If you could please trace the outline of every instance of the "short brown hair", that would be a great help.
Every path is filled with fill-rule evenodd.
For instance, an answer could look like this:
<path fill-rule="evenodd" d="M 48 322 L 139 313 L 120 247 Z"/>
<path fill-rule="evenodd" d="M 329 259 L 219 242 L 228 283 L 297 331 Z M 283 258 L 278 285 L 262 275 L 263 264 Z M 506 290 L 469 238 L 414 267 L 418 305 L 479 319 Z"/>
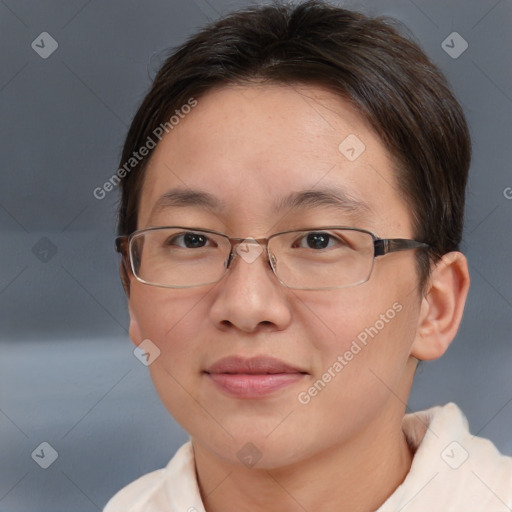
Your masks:
<path fill-rule="evenodd" d="M 295 5 L 275 4 L 236 11 L 205 27 L 172 53 L 160 68 L 128 131 L 121 158 L 121 166 L 143 145 L 157 127 L 166 123 L 173 113 L 192 98 L 200 98 L 205 92 L 222 85 L 261 82 L 284 84 L 316 84 L 327 88 L 347 100 L 372 127 L 387 147 L 394 161 L 399 185 L 410 207 L 415 238 L 430 245 L 431 250 L 417 252 L 420 291 L 424 288 L 429 276 L 431 263 L 447 252 L 458 250 L 462 235 L 466 184 L 471 155 L 470 135 L 463 112 L 443 75 L 416 44 L 398 32 L 395 20 L 383 17 L 373 18 L 319 1 L 311 0 Z M 138 207 L 146 167 L 151 155 L 151 151 L 121 181 L 122 196 L 119 210 L 118 235 L 126 235 L 137 229 Z M 128 283 L 125 268 L 122 283 Z"/>

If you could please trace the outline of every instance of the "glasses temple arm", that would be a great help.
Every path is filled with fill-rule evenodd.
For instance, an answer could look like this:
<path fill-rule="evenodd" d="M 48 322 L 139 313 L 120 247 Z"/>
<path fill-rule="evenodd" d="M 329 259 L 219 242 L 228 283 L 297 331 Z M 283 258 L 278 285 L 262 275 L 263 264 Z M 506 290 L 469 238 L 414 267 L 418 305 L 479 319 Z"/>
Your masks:
<path fill-rule="evenodd" d="M 412 249 L 427 249 L 431 247 L 425 243 L 407 239 L 378 239 L 374 241 L 374 245 L 375 251 L 373 255 L 378 256 L 384 255 L 388 253 L 395 252 Z"/>

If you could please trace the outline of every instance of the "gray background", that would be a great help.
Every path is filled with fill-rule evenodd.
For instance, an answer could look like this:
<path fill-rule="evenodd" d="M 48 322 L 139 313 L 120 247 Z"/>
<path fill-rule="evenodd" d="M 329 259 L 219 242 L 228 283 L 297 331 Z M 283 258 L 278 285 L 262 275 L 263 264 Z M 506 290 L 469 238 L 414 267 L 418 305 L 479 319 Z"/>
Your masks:
<path fill-rule="evenodd" d="M 72 0 L 66 1 L 0 0 L 0 89 L 1 151 L 0 226 L 2 238 L 0 253 L 0 511 L 99 511 L 117 490 L 140 475 L 163 466 L 187 437 L 167 414 L 152 387 L 146 368 L 134 357 L 127 333 L 128 317 L 113 246 L 117 190 L 98 201 L 91 193 L 115 172 L 128 124 L 149 86 L 165 49 L 178 44 L 199 26 L 248 1 L 208 0 L 129 0 Z M 463 249 L 469 258 L 472 286 L 460 332 L 444 359 L 426 364 L 417 375 L 409 405 L 413 411 L 453 400 L 467 415 L 473 433 L 492 439 L 500 450 L 512 456 L 512 411 L 511 342 L 512 290 L 510 221 L 512 206 L 511 144 L 511 1 L 477 1 L 369 0 L 342 4 L 372 14 L 389 14 L 405 22 L 428 54 L 444 70 L 463 106 L 471 126 L 474 146 Z M 30 454 L 44 440 L 58 452 L 58 459 L 45 471 L 35 463 Z M 457 60 L 449 56 L 440 45 L 453 30 L 461 34 L 470 46 Z M 47 60 L 40 57 L 30 45 L 45 30 L 60 46 Z"/>

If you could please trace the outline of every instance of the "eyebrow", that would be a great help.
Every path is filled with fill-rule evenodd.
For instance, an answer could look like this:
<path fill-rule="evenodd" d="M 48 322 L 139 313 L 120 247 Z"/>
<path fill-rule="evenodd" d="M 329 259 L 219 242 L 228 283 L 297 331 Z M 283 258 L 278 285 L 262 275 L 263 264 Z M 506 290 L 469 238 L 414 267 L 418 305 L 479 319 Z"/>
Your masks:
<path fill-rule="evenodd" d="M 276 213 L 286 210 L 291 210 L 304 208 L 327 207 L 333 207 L 346 213 L 353 214 L 369 214 L 372 210 L 369 205 L 364 201 L 355 197 L 344 189 L 332 186 L 333 187 L 310 190 L 306 190 L 292 193 L 277 203 L 275 207 Z"/>
<path fill-rule="evenodd" d="M 333 207 L 346 213 L 354 215 L 367 214 L 372 211 L 371 207 L 364 201 L 355 197 L 343 188 L 331 186 L 327 188 L 313 189 L 293 192 L 273 205 L 273 213 L 279 213 L 289 210 L 324 207 Z M 168 191 L 157 200 L 151 213 L 169 208 L 182 207 L 198 207 L 218 213 L 225 209 L 225 203 L 215 196 L 206 192 L 189 189 L 174 188 Z"/>
<path fill-rule="evenodd" d="M 217 212 L 223 209 L 223 203 L 213 195 L 205 192 L 188 189 L 182 189 L 176 188 L 168 191 L 157 200 L 153 208 L 152 212 L 174 207 L 199 207 Z"/>

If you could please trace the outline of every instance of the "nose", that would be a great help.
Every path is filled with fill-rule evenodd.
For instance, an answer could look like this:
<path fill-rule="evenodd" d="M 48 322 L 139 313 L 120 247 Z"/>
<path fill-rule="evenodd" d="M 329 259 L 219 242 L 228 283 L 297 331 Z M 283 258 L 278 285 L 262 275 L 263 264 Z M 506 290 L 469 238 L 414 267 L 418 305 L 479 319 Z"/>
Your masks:
<path fill-rule="evenodd" d="M 210 312 L 211 319 L 219 329 L 224 329 L 234 328 L 247 333 L 252 333 L 259 330 L 276 331 L 285 329 L 291 321 L 291 310 L 286 287 L 279 282 L 273 271 L 266 251 L 258 244 L 249 244 L 241 243 L 233 250 L 226 264 L 229 269 L 215 288 L 214 300 Z"/>

